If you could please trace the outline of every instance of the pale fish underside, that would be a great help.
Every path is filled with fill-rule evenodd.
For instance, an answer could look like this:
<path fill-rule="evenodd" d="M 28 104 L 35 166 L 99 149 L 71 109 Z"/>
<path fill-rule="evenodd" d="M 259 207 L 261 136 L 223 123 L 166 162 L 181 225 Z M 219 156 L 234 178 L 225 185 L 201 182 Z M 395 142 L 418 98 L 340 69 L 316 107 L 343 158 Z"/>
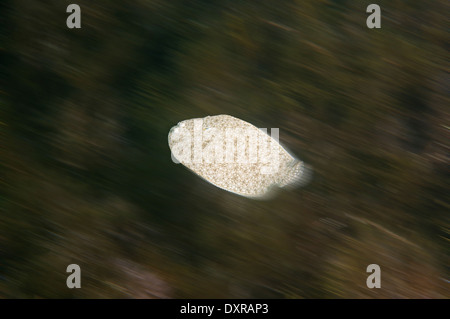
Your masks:
<path fill-rule="evenodd" d="M 291 155 L 278 143 L 277 138 L 271 136 L 249 123 L 228 115 L 218 115 L 186 120 L 179 123 L 170 130 L 168 140 L 174 162 L 182 164 L 207 181 L 220 188 L 239 195 L 252 198 L 267 198 L 276 188 L 295 186 L 304 183 L 307 174 L 304 163 Z"/>

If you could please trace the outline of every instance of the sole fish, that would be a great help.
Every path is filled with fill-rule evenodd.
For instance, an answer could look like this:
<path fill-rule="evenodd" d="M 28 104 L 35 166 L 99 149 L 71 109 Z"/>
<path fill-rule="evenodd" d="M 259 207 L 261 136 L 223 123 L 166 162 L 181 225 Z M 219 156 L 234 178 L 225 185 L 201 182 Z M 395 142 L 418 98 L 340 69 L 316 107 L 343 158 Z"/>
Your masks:
<path fill-rule="evenodd" d="M 297 159 L 278 143 L 278 129 L 271 129 L 271 136 L 265 131 L 243 120 L 227 115 L 216 115 L 182 121 L 171 129 L 168 136 L 168 141 L 173 161 L 182 164 L 199 176 L 217 187 L 242 196 L 261 199 L 270 197 L 276 189 L 294 187 L 304 184 L 308 179 L 309 171 L 303 162 Z"/>

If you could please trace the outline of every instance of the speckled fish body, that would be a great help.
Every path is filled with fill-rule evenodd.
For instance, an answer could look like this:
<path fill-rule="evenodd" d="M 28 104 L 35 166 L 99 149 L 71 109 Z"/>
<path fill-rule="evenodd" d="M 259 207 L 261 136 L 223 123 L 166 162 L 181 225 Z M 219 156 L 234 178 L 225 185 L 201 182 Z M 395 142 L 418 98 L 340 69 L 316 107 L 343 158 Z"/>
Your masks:
<path fill-rule="evenodd" d="M 233 193 L 252 198 L 265 198 L 277 188 L 290 186 L 300 182 L 304 178 L 305 168 L 303 162 L 295 158 L 284 149 L 278 142 L 278 129 L 271 129 L 271 137 L 265 132 L 249 123 L 228 115 L 216 115 L 203 118 L 191 119 L 180 122 L 170 130 L 168 140 L 173 160 L 182 164 L 207 181 L 216 186 Z"/>

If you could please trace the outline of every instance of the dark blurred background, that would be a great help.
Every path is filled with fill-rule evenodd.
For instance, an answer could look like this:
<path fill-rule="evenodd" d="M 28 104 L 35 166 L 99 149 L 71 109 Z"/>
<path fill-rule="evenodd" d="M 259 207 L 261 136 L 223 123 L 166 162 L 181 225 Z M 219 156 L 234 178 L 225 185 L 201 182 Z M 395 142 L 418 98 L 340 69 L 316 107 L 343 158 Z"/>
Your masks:
<path fill-rule="evenodd" d="M 382 11 L 382 29 L 368 29 L 366 8 L 372 1 L 327 0 L 237 1 L 212 0 L 58 1 L 7 0 L 0 3 L 1 132 L 0 235 L 0 298 L 449 298 L 449 206 L 449 140 L 450 134 L 448 1 L 376 1 Z M 270 201 L 257 201 L 241 197 L 212 186 L 171 160 L 167 137 L 170 128 L 182 120 L 226 113 L 264 128 L 280 128 L 280 141 L 315 170 L 309 185 L 292 191 L 284 191 Z M 81 6 L 81 29 L 66 28 L 66 8 L 71 2 Z M 73 262 L 81 267 L 81 289 L 66 288 L 66 267 Z M 381 289 L 369 289 L 366 285 L 368 264 L 381 266 Z"/>

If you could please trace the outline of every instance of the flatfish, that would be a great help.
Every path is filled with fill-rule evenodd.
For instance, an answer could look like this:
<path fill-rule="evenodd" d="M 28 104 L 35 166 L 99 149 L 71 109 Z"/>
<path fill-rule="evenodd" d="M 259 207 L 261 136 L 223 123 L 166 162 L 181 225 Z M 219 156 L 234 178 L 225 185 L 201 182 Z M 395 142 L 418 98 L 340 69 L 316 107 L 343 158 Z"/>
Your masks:
<path fill-rule="evenodd" d="M 186 120 L 179 123 L 170 130 L 168 137 L 168 142 L 174 162 L 182 164 L 199 176 L 217 187 L 239 195 L 251 198 L 268 198 L 276 189 L 297 186 L 308 180 L 309 171 L 303 161 L 296 158 L 278 143 L 279 130 L 272 128 L 269 136 L 267 130 L 261 129 L 247 122 L 229 115 L 217 115 Z"/>

